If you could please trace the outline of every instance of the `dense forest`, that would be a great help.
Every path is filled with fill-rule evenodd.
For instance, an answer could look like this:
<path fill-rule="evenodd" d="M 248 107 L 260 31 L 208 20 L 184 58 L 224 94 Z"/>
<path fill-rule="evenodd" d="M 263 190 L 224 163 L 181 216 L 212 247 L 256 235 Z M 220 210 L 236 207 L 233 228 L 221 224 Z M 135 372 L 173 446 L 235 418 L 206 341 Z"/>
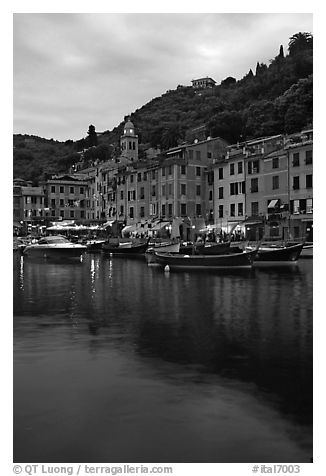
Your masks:
<path fill-rule="evenodd" d="M 131 114 L 131 119 L 134 123 L 139 137 L 140 158 L 148 147 L 159 147 L 163 150 L 193 138 L 191 130 L 204 125 L 206 135 L 222 137 L 230 143 L 268 135 L 296 132 L 307 126 L 312 126 L 313 112 L 313 38 L 311 34 L 299 32 L 293 35 L 289 40 L 287 55 L 281 45 L 277 56 L 269 61 L 269 65 L 257 62 L 255 71 L 250 70 L 242 79 L 237 80 L 231 76 L 224 79 L 220 84 L 208 89 L 196 90 L 191 86 L 178 86 L 175 90 L 171 90 L 154 99 Z M 53 173 L 67 171 L 72 164 L 79 160 L 78 151 L 91 147 L 85 154 L 85 160 L 107 160 L 119 154 L 119 138 L 122 133 L 124 120 L 117 127 L 97 137 L 94 125 L 89 126 L 87 135 L 79 140 L 62 142 L 44 139 L 34 136 L 14 135 L 14 153 L 13 170 L 14 176 L 30 180 L 35 183 Z"/>

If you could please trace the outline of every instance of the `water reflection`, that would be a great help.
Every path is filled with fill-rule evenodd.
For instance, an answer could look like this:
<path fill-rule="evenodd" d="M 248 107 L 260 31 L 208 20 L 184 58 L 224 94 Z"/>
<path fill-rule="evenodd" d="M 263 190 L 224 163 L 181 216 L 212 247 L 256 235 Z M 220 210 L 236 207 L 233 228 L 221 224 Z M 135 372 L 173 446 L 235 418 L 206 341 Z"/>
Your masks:
<path fill-rule="evenodd" d="M 266 454 L 266 461 L 292 460 L 289 456 L 308 461 L 311 455 L 312 379 L 312 273 L 310 262 L 300 265 L 296 272 L 268 272 L 260 270 L 243 273 L 166 273 L 141 261 L 89 255 L 80 267 L 26 262 L 21 273 L 21 261 L 14 270 L 14 320 L 17 387 L 20 388 L 22 367 L 38 389 L 39 373 L 33 376 L 35 368 L 42 373 L 42 366 L 33 359 L 36 352 L 48 361 L 48 369 L 59 387 L 70 385 L 71 378 L 85 399 L 91 400 L 94 406 L 93 417 L 98 421 L 99 416 L 105 421 L 108 402 L 96 402 L 94 387 L 103 395 L 107 395 L 117 417 L 110 416 L 110 425 L 114 425 L 118 439 L 123 436 L 118 428 L 126 429 L 120 418 L 127 413 L 134 426 L 127 425 L 130 433 L 137 431 L 138 425 L 148 429 L 148 435 L 130 443 L 129 455 L 136 461 L 147 461 L 140 458 L 148 447 L 153 461 L 166 457 L 165 461 L 182 460 L 183 444 L 176 451 L 166 441 L 171 437 L 169 431 L 185 439 L 184 447 L 188 446 L 186 462 L 192 453 L 195 461 L 239 461 L 243 458 L 256 462 Z M 259 417 L 271 429 L 272 419 L 290 427 L 285 429 L 276 456 L 268 448 L 269 429 L 262 429 Z M 259 445 L 257 439 L 244 451 L 235 456 L 236 438 L 242 445 L 246 440 L 243 425 L 248 424 L 251 410 L 259 429 Z M 206 434 L 226 451 L 223 457 L 211 448 L 192 437 L 195 428 L 182 420 L 187 414 L 196 424 L 202 440 Z M 58 406 L 70 422 L 77 414 L 66 401 Z M 160 420 L 162 435 L 152 442 L 153 431 L 150 426 L 154 417 Z M 20 421 L 26 419 L 26 407 L 17 397 L 16 412 Z M 26 454 L 22 447 L 26 442 L 18 429 L 16 454 Z M 125 453 L 115 445 L 115 460 L 128 461 Z M 39 400 L 31 391 L 31 400 L 27 406 L 33 413 Z M 62 350 L 70 358 L 68 368 L 62 373 Z M 100 423 L 94 440 L 99 444 L 104 428 Z M 295 443 L 296 451 L 289 450 L 284 433 Z M 205 412 L 219 422 L 219 427 L 213 428 Z M 231 415 L 230 408 L 242 423 L 236 424 Z M 45 453 L 54 458 L 53 450 L 45 449 Z M 163 453 L 163 439 L 170 454 Z M 245 406 L 241 408 L 241 401 L 248 403 L 248 414 Z M 228 449 L 224 448 L 223 438 L 227 440 Z M 97 458 L 102 453 L 94 449 Z M 160 395 L 167 395 L 163 402 Z M 221 406 L 214 407 L 214 400 Z M 257 407 L 258 401 L 264 408 Z"/>

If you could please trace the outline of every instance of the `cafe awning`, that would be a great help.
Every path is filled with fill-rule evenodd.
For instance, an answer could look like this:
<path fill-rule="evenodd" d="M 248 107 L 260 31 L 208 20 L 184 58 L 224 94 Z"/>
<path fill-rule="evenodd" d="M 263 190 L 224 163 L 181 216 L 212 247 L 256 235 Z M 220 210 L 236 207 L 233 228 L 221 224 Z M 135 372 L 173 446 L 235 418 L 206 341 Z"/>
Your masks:
<path fill-rule="evenodd" d="M 152 231 L 158 231 L 165 227 L 166 226 L 170 224 L 170 222 L 161 222 L 157 224 L 153 227 L 152 226 Z"/>
<path fill-rule="evenodd" d="M 268 205 L 269 210 L 271 208 L 275 208 L 279 201 L 278 199 L 273 199 L 275 200 L 271 200 L 271 201 Z"/>

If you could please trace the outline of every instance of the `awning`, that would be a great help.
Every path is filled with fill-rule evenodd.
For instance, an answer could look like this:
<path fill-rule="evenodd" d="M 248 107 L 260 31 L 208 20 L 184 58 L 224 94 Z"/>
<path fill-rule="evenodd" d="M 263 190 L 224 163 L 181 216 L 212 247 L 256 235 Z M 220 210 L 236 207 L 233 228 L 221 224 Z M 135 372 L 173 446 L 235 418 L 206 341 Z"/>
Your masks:
<path fill-rule="evenodd" d="M 14 221 L 13 223 L 13 227 L 20 228 L 22 227 L 22 224 L 18 223 L 20 222 Z"/>
<path fill-rule="evenodd" d="M 161 222 L 159 223 L 152 228 L 152 231 L 158 231 L 167 225 L 171 224 L 169 223 L 171 222 Z"/>
<path fill-rule="evenodd" d="M 272 201 L 268 204 L 268 208 L 275 208 L 277 204 L 279 201 L 280 200 L 276 199 L 274 200 L 270 200 Z"/>
<path fill-rule="evenodd" d="M 110 220 L 112 221 L 108 221 L 101 226 L 102 229 L 105 229 L 112 225 L 115 221 L 116 220 Z"/>

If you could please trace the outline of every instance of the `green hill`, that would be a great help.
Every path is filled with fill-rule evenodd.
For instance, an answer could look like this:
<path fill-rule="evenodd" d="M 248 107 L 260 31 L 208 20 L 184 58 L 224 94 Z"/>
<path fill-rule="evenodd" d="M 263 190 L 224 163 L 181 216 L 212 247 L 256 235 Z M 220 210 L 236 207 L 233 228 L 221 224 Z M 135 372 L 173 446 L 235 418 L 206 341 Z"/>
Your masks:
<path fill-rule="evenodd" d="M 308 33 L 297 33 L 290 38 L 287 55 L 284 55 L 282 45 L 278 54 L 268 65 L 258 62 L 255 71 L 250 70 L 243 78 L 237 81 L 231 77 L 226 78 L 221 84 L 207 90 L 196 90 L 192 87 L 179 85 L 175 90 L 171 90 L 152 100 L 130 115 L 140 140 L 140 153 L 150 146 L 160 146 L 163 150 L 174 146 L 183 141 L 192 139 L 191 130 L 204 125 L 206 135 L 219 136 L 231 143 L 267 135 L 296 132 L 307 126 L 311 126 L 313 117 L 313 37 Z M 79 159 L 78 151 L 93 144 L 90 135 L 75 142 L 71 141 L 61 142 L 30 136 L 14 135 L 14 175 L 36 182 L 48 174 L 65 171 Z M 123 129 L 123 121 L 117 127 L 98 136 L 96 145 L 86 154 L 86 158 L 105 160 L 119 154 L 119 139 Z"/>

